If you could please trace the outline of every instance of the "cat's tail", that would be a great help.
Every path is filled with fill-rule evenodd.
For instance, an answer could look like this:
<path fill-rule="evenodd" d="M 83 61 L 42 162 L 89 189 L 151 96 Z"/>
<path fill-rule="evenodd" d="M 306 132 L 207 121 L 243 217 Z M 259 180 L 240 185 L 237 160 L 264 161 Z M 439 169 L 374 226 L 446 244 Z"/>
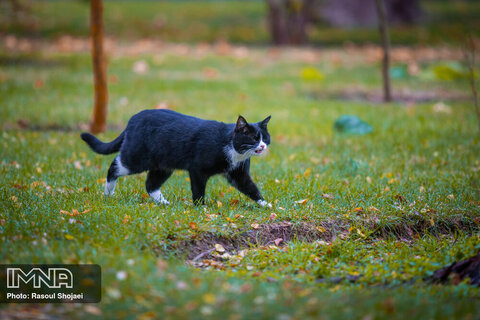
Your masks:
<path fill-rule="evenodd" d="M 91 149 L 100 154 L 111 154 L 119 151 L 125 136 L 125 131 L 123 131 L 118 137 L 109 143 L 105 143 L 101 141 L 93 135 L 85 132 L 81 134 L 81 138 L 89 145 Z"/>

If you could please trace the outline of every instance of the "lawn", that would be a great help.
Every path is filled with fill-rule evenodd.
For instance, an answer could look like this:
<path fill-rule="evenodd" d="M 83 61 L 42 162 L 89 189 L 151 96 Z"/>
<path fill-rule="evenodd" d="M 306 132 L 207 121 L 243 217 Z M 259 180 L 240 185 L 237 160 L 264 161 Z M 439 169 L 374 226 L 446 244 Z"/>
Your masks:
<path fill-rule="evenodd" d="M 94 263 L 102 266 L 102 302 L 98 304 L 0 305 L 0 317 L 33 318 L 43 315 L 61 318 L 121 318 L 320 319 L 475 319 L 480 317 L 480 289 L 465 282 L 442 285 L 432 284 L 427 279 L 437 269 L 475 254 L 480 249 L 479 140 L 477 124 L 458 50 L 444 47 L 412 48 L 397 47 L 393 51 L 395 103 L 385 104 L 377 101 L 381 84 L 378 49 L 369 46 L 325 49 L 278 49 L 230 45 L 168 44 L 154 40 L 113 42 L 109 50 L 109 131 L 98 136 L 105 141 L 117 137 L 132 115 L 145 108 L 166 107 L 189 115 L 233 123 L 240 113 L 249 121 L 259 121 L 270 115 L 271 150 L 269 156 L 252 159 L 252 177 L 273 209 L 261 208 L 227 184 L 223 177 L 216 177 L 208 183 L 206 207 L 194 207 L 187 173 L 175 172 L 162 189 L 171 206 L 156 206 L 144 191 L 145 174 L 118 179 L 116 195 L 105 198 L 103 190 L 107 169 L 114 156 L 101 156 L 92 152 L 78 136 L 86 128 L 91 115 L 93 86 L 89 51 L 82 45 L 60 50 L 61 42 L 28 39 L 32 50 L 0 49 L 0 125 L 2 129 L 0 175 L 0 263 Z M 334 122 L 344 114 L 357 115 L 375 129 L 369 135 L 342 135 L 334 130 Z M 444 69 L 459 70 L 445 78 Z"/>

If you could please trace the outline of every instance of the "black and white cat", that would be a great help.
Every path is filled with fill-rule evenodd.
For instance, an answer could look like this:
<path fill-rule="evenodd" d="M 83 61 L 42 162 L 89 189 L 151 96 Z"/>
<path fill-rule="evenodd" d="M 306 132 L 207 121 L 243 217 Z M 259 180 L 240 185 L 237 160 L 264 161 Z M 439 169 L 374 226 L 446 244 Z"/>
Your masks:
<path fill-rule="evenodd" d="M 160 190 L 161 186 L 171 175 L 175 169 L 187 170 L 189 174 L 194 205 L 204 204 L 205 189 L 208 179 L 215 174 L 222 174 L 226 177 L 230 184 L 262 206 L 272 206 L 264 200 L 249 174 L 250 157 L 264 154 L 270 143 L 270 136 L 267 130 L 267 126 L 270 116 L 258 123 L 248 124 L 244 117 L 239 116 L 236 124 L 229 124 L 187 116 L 170 110 L 144 110 L 134 116 L 130 119 L 126 128 L 116 139 L 109 143 L 104 143 L 89 133 L 82 133 L 81 137 L 96 153 L 103 154 L 120 153 L 113 161 L 108 171 L 105 187 L 105 195 L 113 194 L 117 178 L 119 177 L 148 171 L 146 182 L 146 189 L 149 195 L 158 203 L 169 204 Z"/>

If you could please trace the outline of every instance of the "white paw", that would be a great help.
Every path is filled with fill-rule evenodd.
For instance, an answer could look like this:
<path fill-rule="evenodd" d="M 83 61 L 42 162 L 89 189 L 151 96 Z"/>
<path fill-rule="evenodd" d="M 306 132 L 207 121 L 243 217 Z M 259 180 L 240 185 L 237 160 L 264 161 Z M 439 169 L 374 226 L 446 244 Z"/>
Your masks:
<path fill-rule="evenodd" d="M 162 199 L 158 202 L 161 204 L 166 205 L 170 205 L 169 201 L 165 200 L 167 199 Z"/>
<path fill-rule="evenodd" d="M 265 207 L 272 208 L 272 204 L 267 202 L 268 201 L 262 200 L 258 200 L 257 202 L 260 206 Z"/>
<path fill-rule="evenodd" d="M 160 190 L 157 190 L 152 192 L 151 191 L 150 195 L 155 202 L 159 204 L 168 205 L 170 204 L 164 197 Z"/>

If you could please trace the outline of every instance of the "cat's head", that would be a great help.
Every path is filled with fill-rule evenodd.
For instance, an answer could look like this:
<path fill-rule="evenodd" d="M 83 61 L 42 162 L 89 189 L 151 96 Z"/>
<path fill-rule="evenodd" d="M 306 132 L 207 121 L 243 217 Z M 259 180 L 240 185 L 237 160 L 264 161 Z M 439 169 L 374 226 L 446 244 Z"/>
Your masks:
<path fill-rule="evenodd" d="M 253 156 L 259 156 L 265 154 L 270 143 L 270 136 L 267 129 L 267 125 L 271 117 L 269 116 L 261 122 L 249 124 L 243 116 L 239 116 L 235 126 L 233 137 L 233 147 L 237 153 Z"/>

